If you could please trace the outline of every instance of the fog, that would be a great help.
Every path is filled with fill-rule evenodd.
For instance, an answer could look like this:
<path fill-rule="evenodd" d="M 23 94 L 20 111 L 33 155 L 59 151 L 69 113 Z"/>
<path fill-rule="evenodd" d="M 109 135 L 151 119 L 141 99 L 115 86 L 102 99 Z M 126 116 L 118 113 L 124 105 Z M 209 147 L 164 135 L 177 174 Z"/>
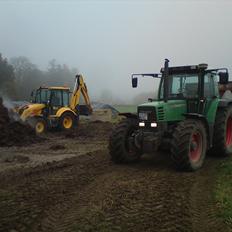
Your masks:
<path fill-rule="evenodd" d="M 208 63 L 210 67 L 228 67 L 230 72 L 232 71 L 232 26 L 232 1 L 196 1 L 164 1 L 147 1 L 143 0 L 107 1 L 94 0 L 80 1 L 50 1 L 0 1 L 0 53 L 7 58 L 22 56 L 28 57 L 32 63 L 44 70 L 47 68 L 48 62 L 54 58 L 60 63 L 76 68 L 84 75 L 92 98 L 99 96 L 105 91 L 109 91 L 117 99 L 129 102 L 138 94 L 144 92 L 153 92 L 157 88 L 158 82 L 150 79 L 147 84 L 144 79 L 139 80 L 139 89 L 131 89 L 131 74 L 145 72 L 159 72 L 165 58 L 169 58 L 171 65 L 178 65 Z"/>

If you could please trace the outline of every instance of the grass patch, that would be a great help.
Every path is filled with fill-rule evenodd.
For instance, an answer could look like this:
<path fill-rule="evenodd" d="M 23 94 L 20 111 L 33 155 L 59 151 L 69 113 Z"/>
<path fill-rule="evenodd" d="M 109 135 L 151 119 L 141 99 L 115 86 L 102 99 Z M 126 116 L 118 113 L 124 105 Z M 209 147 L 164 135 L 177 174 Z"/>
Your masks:
<path fill-rule="evenodd" d="M 220 211 L 218 215 L 219 217 L 223 218 L 224 221 L 231 226 L 232 224 L 232 159 L 231 157 L 222 162 L 218 169 L 217 182 L 215 193 L 215 197 L 219 207 Z"/>
<path fill-rule="evenodd" d="M 114 105 L 113 107 L 121 113 L 129 112 L 132 113 L 136 113 L 137 111 L 137 106 L 135 105 Z"/>

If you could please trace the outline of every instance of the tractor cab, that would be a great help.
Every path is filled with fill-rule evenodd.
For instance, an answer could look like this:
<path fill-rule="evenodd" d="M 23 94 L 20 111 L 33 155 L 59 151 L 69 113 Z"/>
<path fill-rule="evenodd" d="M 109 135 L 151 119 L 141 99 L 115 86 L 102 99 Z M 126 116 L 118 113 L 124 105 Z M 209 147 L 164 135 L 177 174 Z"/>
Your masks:
<path fill-rule="evenodd" d="M 215 120 L 209 116 L 213 114 L 209 107 L 213 106 L 214 109 L 213 103 L 217 104 L 220 96 L 219 91 L 219 84 L 224 84 L 224 85 L 228 83 L 228 71 L 226 68 L 214 69 L 207 69 L 209 65 L 205 64 L 171 67 L 168 66 L 169 61 L 166 58 L 164 68 L 161 68 L 160 73 L 154 74 L 132 74 L 132 86 L 133 88 L 137 87 L 138 83 L 137 76 L 150 76 L 154 78 L 160 78 L 160 82 L 159 91 L 158 97 L 159 105 L 163 102 L 163 107 L 168 106 L 172 105 L 172 107 L 166 107 L 168 110 L 178 108 L 178 106 L 182 106 L 183 109 L 179 116 L 186 114 L 193 114 L 202 115 L 211 121 Z M 156 103 L 150 104 L 148 103 L 150 107 L 158 105 Z M 142 105 L 145 106 L 146 102 Z M 185 106 L 187 107 L 183 107 L 183 103 Z"/>
<path fill-rule="evenodd" d="M 161 82 L 159 95 L 159 99 L 167 102 L 171 100 L 177 101 L 180 100 L 184 100 L 186 103 L 186 114 L 195 114 L 206 115 L 208 106 L 219 96 L 218 89 L 218 73 L 216 72 L 207 71 L 207 64 L 201 64 L 199 65 L 190 66 L 170 67 L 168 70 L 168 75 L 166 76 L 163 69 L 160 70 L 164 74 Z M 165 77 L 168 80 L 164 80 Z"/>

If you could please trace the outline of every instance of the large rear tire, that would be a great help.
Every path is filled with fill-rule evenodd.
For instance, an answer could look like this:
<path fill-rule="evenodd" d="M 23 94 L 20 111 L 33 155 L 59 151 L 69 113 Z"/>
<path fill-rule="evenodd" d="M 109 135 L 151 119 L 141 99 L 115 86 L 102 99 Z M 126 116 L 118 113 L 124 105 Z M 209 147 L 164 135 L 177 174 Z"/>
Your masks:
<path fill-rule="evenodd" d="M 219 109 L 216 115 L 214 130 L 213 145 L 212 151 L 214 155 L 221 156 L 228 156 L 232 154 L 232 107 L 227 108 Z"/>
<path fill-rule="evenodd" d="M 174 132 L 173 137 L 171 149 L 171 154 L 173 159 L 176 166 L 179 170 L 188 171 L 194 171 L 202 167 L 205 158 L 207 146 L 207 136 L 205 128 L 202 122 L 198 120 L 187 119 L 179 124 L 176 128 Z"/>
<path fill-rule="evenodd" d="M 60 123 L 60 128 L 65 131 L 67 131 L 73 129 L 77 122 L 76 122 L 77 120 L 74 114 L 70 112 L 67 112 L 63 113 L 60 119 L 59 125 Z"/>
<path fill-rule="evenodd" d="M 109 140 L 109 150 L 112 160 L 116 163 L 128 163 L 135 162 L 139 160 L 142 154 L 141 149 L 138 149 L 133 143 L 133 137 L 134 133 L 138 128 L 138 120 L 134 119 L 126 119 L 122 121 L 121 121 L 113 130 Z"/>

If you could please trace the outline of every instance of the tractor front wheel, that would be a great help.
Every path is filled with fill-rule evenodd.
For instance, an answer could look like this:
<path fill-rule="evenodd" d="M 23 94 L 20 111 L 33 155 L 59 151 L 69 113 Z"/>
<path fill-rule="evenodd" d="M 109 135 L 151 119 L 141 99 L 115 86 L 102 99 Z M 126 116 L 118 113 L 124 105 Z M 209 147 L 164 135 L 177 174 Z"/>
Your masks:
<path fill-rule="evenodd" d="M 194 171 L 200 168 L 203 164 L 205 158 L 207 146 L 207 136 L 205 128 L 202 122 L 198 120 L 187 119 L 179 124 L 174 131 L 172 144 L 171 151 L 172 157 L 174 161 L 177 168 L 181 170 L 188 171 Z"/>
<path fill-rule="evenodd" d="M 139 160 L 142 154 L 141 149 L 137 148 L 134 143 L 134 133 L 138 128 L 138 121 L 135 119 L 126 119 L 122 121 L 114 128 L 110 137 L 109 144 L 109 150 L 112 160 L 116 163 L 128 163 L 135 162 Z"/>
<path fill-rule="evenodd" d="M 47 129 L 47 124 L 46 120 L 41 117 L 42 118 L 38 117 L 33 117 L 29 119 L 28 122 L 30 126 L 34 128 L 36 133 L 39 134 L 45 133 Z"/>

